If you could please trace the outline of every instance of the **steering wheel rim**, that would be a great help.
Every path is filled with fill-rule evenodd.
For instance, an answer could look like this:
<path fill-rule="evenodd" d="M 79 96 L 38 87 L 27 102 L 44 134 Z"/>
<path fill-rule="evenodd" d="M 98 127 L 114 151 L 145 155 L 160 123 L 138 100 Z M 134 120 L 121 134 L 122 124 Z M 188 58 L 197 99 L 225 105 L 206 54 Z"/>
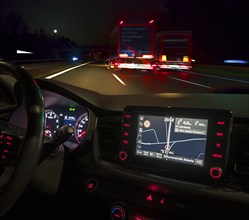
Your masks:
<path fill-rule="evenodd" d="M 44 116 L 45 114 L 43 98 L 40 90 L 34 79 L 32 77 L 27 71 L 20 67 L 12 64 L 0 61 L 0 74 L 3 72 L 8 75 L 12 76 L 19 82 L 22 87 L 26 103 L 27 119 L 28 119 L 27 126 L 26 134 L 24 140 L 22 144 L 22 150 L 16 162 L 15 169 L 8 183 L 4 186 L 0 195 L 0 218 L 11 208 L 23 192 L 28 184 L 32 176 L 32 174 L 37 165 L 39 161 L 41 152 L 42 150 L 45 118 Z"/>

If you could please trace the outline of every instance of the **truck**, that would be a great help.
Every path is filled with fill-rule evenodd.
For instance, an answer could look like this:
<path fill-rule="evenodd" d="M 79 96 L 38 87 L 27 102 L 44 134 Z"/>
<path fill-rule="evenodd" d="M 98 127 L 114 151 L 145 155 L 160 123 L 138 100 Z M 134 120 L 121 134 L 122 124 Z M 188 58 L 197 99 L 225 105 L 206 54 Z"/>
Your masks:
<path fill-rule="evenodd" d="M 154 59 L 154 45 L 155 41 L 154 34 L 154 22 L 155 21 L 151 20 L 147 22 L 128 21 L 130 22 L 121 21 L 116 25 L 111 35 L 111 48 L 112 48 L 109 59 L 109 64 L 108 64 L 110 68 L 119 69 L 153 69 L 151 64 Z"/>
<path fill-rule="evenodd" d="M 164 31 L 156 33 L 155 41 L 156 43 L 155 50 L 155 62 L 159 68 L 159 69 L 163 70 L 167 69 L 182 70 L 190 70 L 192 67 L 192 32 L 190 31 Z"/>

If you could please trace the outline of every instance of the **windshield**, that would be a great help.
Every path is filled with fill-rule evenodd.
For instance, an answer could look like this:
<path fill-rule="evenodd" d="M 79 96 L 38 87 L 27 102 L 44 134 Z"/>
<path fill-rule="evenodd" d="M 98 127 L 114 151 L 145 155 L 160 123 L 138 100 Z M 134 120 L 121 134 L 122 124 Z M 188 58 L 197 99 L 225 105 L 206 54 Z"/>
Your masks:
<path fill-rule="evenodd" d="M 249 17 L 247 1 L 239 0 L 156 0 L 152 1 L 136 0 L 88 0 L 55 0 L 51 1 L 15 0 L 0 0 L 0 59 L 17 63 L 29 71 L 33 77 L 59 81 L 96 92 L 109 95 L 118 94 L 176 93 L 239 93 L 248 94 L 249 86 L 249 34 L 248 23 Z"/>

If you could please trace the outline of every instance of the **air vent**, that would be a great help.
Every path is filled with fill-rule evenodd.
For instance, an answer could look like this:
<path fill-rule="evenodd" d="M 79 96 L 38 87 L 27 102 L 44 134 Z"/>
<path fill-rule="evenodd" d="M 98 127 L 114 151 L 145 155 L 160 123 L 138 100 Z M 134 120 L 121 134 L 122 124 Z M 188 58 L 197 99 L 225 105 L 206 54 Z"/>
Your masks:
<path fill-rule="evenodd" d="M 100 145 L 100 151 L 103 158 L 110 161 L 115 161 L 120 143 L 121 134 L 122 122 L 122 118 L 121 116 L 119 117 L 103 117 L 98 119 L 98 130 Z"/>
<path fill-rule="evenodd" d="M 249 136 L 249 128 L 248 124 L 236 124 L 233 128 L 232 136 L 233 142 L 234 160 L 235 164 L 234 169 L 236 178 L 239 183 L 245 186 L 249 187 Z"/>
<path fill-rule="evenodd" d="M 238 141 L 238 145 L 240 145 L 238 151 L 237 153 L 236 151 L 236 171 L 242 174 L 248 175 L 249 178 L 249 137 L 245 138 L 240 138 Z"/>

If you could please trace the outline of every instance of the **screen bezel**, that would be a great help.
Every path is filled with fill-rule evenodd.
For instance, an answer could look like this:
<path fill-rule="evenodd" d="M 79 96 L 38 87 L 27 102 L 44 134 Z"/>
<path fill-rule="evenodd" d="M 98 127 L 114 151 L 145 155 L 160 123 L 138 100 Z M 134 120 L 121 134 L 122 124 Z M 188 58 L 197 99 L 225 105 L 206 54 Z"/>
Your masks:
<path fill-rule="evenodd" d="M 229 110 L 217 109 L 205 109 L 183 108 L 161 107 L 132 106 L 127 106 L 124 111 L 124 115 L 128 114 L 132 116 L 129 120 L 130 126 L 129 145 L 122 148 L 129 155 L 126 162 L 130 165 L 138 167 L 142 170 L 147 171 L 152 169 L 154 174 L 158 172 L 162 175 L 187 178 L 200 179 L 203 177 L 205 178 L 209 175 L 209 171 L 211 167 L 216 166 L 220 167 L 224 170 L 226 169 L 229 149 L 228 143 L 230 131 L 230 127 L 232 119 L 232 114 Z M 137 132 L 138 116 L 140 115 L 144 115 L 167 116 L 200 119 L 208 120 L 207 138 L 205 155 L 204 162 L 204 166 L 195 166 L 191 164 L 180 163 L 174 161 L 170 161 L 136 155 L 136 140 Z M 217 128 L 216 122 L 221 119 L 226 121 L 226 125 L 225 129 L 227 134 L 225 136 L 224 147 L 222 151 L 223 156 L 222 161 L 217 161 L 212 158 L 213 149 L 217 141 L 215 136 Z M 123 126 L 125 122 L 125 117 L 123 118 Z"/>

